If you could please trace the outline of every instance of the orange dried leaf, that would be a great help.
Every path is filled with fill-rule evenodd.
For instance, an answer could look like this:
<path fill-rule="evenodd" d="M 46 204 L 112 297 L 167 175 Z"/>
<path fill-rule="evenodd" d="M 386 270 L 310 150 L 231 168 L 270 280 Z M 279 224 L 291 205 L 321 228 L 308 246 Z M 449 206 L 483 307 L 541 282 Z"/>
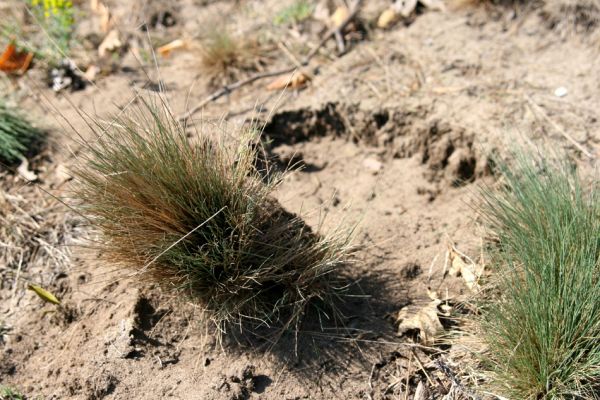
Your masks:
<path fill-rule="evenodd" d="M 27 52 L 19 52 L 13 44 L 9 44 L 5 50 L 0 57 L 0 70 L 10 73 L 17 73 L 21 74 L 27 71 L 30 65 L 33 58 L 33 53 Z"/>
<path fill-rule="evenodd" d="M 175 40 L 158 48 L 157 47 L 157 51 L 161 56 L 166 57 L 170 56 L 171 51 L 178 49 L 184 48 L 188 47 L 185 41 L 181 39 L 177 39 Z"/>
<path fill-rule="evenodd" d="M 277 78 L 273 81 L 267 86 L 267 90 L 281 90 L 287 88 L 295 89 L 300 88 L 305 86 L 310 79 L 307 75 L 301 72 L 298 72 L 291 76 L 282 76 Z"/>

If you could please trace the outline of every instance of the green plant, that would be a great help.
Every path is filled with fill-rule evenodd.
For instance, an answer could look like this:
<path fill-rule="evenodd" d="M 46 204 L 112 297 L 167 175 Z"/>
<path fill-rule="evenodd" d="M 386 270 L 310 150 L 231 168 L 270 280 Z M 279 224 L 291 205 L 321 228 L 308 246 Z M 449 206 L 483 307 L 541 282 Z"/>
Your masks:
<path fill-rule="evenodd" d="M 274 20 L 274 24 L 277 25 L 292 24 L 292 23 L 296 24 L 301 22 L 309 18 L 313 11 L 313 6 L 310 1 L 304 0 L 296 0 L 293 4 L 285 8 L 275 16 Z"/>
<path fill-rule="evenodd" d="M 255 167 L 257 132 L 244 131 L 238 139 L 217 139 L 223 132 L 215 132 L 217 136 L 201 133 L 190 142 L 183 126 L 169 113 L 167 106 L 143 99 L 138 109 L 118 118 L 108 126 L 102 126 L 93 142 L 88 143 L 86 161 L 75 170 L 77 184 L 75 195 L 81 202 L 81 209 L 104 234 L 104 255 L 110 260 L 134 271 L 136 277 L 157 283 L 197 300 L 221 329 L 231 323 L 253 322 L 267 325 L 281 323 L 285 329 L 298 321 L 308 303 L 318 299 L 330 305 L 337 295 L 334 276 L 347 255 L 348 235 L 341 231 L 326 237 L 315 234 L 296 216 L 286 212 L 271 196 L 281 177 L 263 173 Z"/>
<path fill-rule="evenodd" d="M 27 398 L 26 397 L 14 389 L 11 388 L 7 386 L 1 385 L 0 386 L 0 400 L 24 400 Z"/>
<path fill-rule="evenodd" d="M 28 0 L 30 10 L 35 19 L 35 22 L 38 23 L 44 32 L 45 42 L 50 42 L 42 47 L 48 52 L 53 53 L 58 52 L 53 58 L 60 59 L 68 55 L 70 51 L 74 20 L 74 9 L 72 1 L 68 0 Z"/>
<path fill-rule="evenodd" d="M 21 49 L 34 53 L 37 59 L 44 60 L 50 65 L 58 64 L 61 60 L 70 55 L 75 21 L 75 9 L 71 1 L 67 0 L 13 0 L 5 12 L 8 17 L 0 21 L 0 36 L 11 42 L 15 43 Z"/>
<path fill-rule="evenodd" d="M 14 109 L 7 106 L 4 102 L 0 101 L 0 163 L 7 165 L 15 164 L 33 150 L 42 141 L 43 133 L 38 129 L 34 127 Z"/>
<path fill-rule="evenodd" d="M 484 335 L 489 346 L 489 365 L 503 394 L 516 399 L 584 399 L 599 398 L 600 376 L 600 225 L 600 208 L 597 180 L 589 190 L 584 189 L 574 169 L 565 163 L 559 164 L 522 154 L 514 165 L 498 163 L 503 186 L 498 190 L 484 190 L 482 215 L 496 242 L 492 260 L 500 275 L 496 297 L 488 304 L 482 324 Z"/>

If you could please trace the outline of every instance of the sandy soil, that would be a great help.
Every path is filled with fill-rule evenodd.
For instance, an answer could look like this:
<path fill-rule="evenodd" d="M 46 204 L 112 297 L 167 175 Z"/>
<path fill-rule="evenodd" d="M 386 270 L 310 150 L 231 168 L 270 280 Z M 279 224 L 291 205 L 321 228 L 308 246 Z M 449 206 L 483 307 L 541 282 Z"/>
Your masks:
<path fill-rule="evenodd" d="M 60 226 L 60 232 L 31 228 L 38 241 L 29 245 L 21 271 L 36 279 L 64 301 L 59 310 L 4 277 L 0 289 L 0 313 L 7 329 L 0 342 L 0 381 L 30 396 L 52 399 L 412 399 L 419 385 L 425 388 L 428 398 L 485 398 L 484 393 L 472 394 L 482 382 L 475 360 L 462 340 L 425 344 L 415 331 L 398 336 L 398 312 L 407 306 L 414 311 L 431 302 L 429 291 L 453 306 L 473 296 L 462 277 L 448 276 L 444 258 L 450 244 L 479 261 L 482 237 L 472 205 L 478 184 L 491 181 L 488 155 L 493 151 L 504 152 L 515 141 L 542 143 L 565 149 L 586 169 L 594 163 L 564 137 L 565 133 L 591 154 L 600 156 L 599 107 L 600 64 L 598 35 L 561 30 L 537 10 L 485 10 L 468 8 L 443 12 L 423 10 L 409 22 L 385 31 L 369 28 L 353 42 L 347 54 L 336 58 L 333 40 L 310 66 L 320 66 L 306 89 L 276 93 L 265 91 L 266 81 L 258 81 L 208 105 L 196 118 L 237 126 L 254 117 L 264 124 L 264 136 L 271 139 L 270 152 L 282 163 L 301 160 L 306 168 L 290 173 L 276 195 L 289 211 L 302 214 L 310 225 L 326 231 L 340 223 L 357 224 L 357 257 L 345 270 L 356 294 L 347 304 L 347 332 L 317 332 L 308 324 L 298 338 L 285 337 L 273 347 L 261 342 L 255 347 L 216 342 L 203 321 L 199 307 L 123 276 L 86 247 L 90 237 L 79 216 L 49 198 L 48 194 L 5 175 L 1 184 L 13 203 L 31 205 L 30 217 L 40 225 L 52 210 L 51 226 Z M 168 8 L 177 21 L 173 27 L 151 30 L 152 40 L 199 36 L 210 22 L 221 21 L 240 31 L 283 37 L 294 52 L 317 42 L 318 29 L 311 25 L 295 39 L 282 27 L 272 27 L 272 14 L 289 1 L 205 2 L 186 0 L 171 6 L 150 3 L 151 10 Z M 23 104 L 37 107 L 47 99 L 62 111 L 77 129 L 86 130 L 69 103 L 104 117 L 127 104 L 136 88 L 149 80 L 137 61 L 128 52 L 109 74 L 84 90 L 59 96 L 39 87 Z M 160 78 L 148 63 L 150 78 L 163 80 L 174 111 L 181 112 L 209 95 L 212 86 L 199 67 L 197 51 L 180 51 L 161 61 Z M 51 131 L 52 147 L 35 163 L 42 187 L 59 197 L 68 193 L 65 171 L 72 162 L 64 120 L 45 118 L 57 128 Z M 128 4 L 113 5 L 124 26 L 134 26 L 140 7 Z M 385 1 L 371 1 L 361 14 L 366 26 L 388 5 Z M 15 87 L 28 95 L 39 72 L 33 71 Z M 275 52 L 273 69 L 290 63 L 284 54 Z M 460 329 L 453 320 L 441 318 L 447 331 Z M 18 260 L 6 260 L 2 268 L 18 268 Z M 554 94 L 559 86 L 569 91 L 563 98 Z"/>

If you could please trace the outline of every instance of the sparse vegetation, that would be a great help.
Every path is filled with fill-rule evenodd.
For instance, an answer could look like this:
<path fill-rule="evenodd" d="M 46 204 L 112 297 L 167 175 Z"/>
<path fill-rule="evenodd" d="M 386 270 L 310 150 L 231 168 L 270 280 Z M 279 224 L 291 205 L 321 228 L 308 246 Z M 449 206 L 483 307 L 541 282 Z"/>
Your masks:
<path fill-rule="evenodd" d="M 307 19 L 312 15 L 313 10 L 313 6 L 310 1 L 304 0 L 297 0 L 292 4 L 285 8 L 276 15 L 274 19 L 274 24 L 277 25 L 292 24 L 296 24 L 301 22 Z"/>
<path fill-rule="evenodd" d="M 0 21 L 0 35 L 9 41 L 16 43 L 18 47 L 34 53 L 37 59 L 51 65 L 57 64 L 64 58 L 70 56 L 75 20 L 75 8 L 70 0 L 27 0 L 25 1 L 15 1 L 7 7 L 6 13 L 10 16 L 7 20 Z"/>
<path fill-rule="evenodd" d="M 497 242 L 497 249 L 494 253 L 494 263 L 500 276 L 497 297 L 487 308 L 483 332 L 489 346 L 489 362 L 502 395 L 517 399 L 597 399 L 600 382 L 600 307 L 600 281 L 600 207 L 597 183 L 589 190 L 583 187 L 576 173 L 567 164 L 555 165 L 547 161 L 521 155 L 515 169 L 505 164 L 500 165 L 503 187 L 498 191 L 485 191 L 483 215 Z"/>
<path fill-rule="evenodd" d="M 183 128 L 164 106 L 145 99 L 137 111 L 120 118 L 88 144 L 87 161 L 77 169 L 78 185 L 75 193 L 81 201 L 81 208 L 103 232 L 105 240 L 104 252 L 111 261 L 133 269 L 137 278 L 145 278 L 198 300 L 220 328 L 232 323 L 252 322 L 259 325 L 282 323 L 284 328 L 298 321 L 308 303 L 318 299 L 330 304 L 336 295 L 333 283 L 335 273 L 345 259 L 348 245 L 348 233 L 339 232 L 329 237 L 318 236 L 297 217 L 284 211 L 270 194 L 279 182 L 279 177 L 266 176 L 254 166 L 256 156 L 255 131 L 244 132 L 239 139 L 228 141 L 200 133 L 193 144 L 189 141 Z"/>
<path fill-rule="evenodd" d="M 26 398 L 25 396 L 20 393 L 16 390 L 10 387 L 2 385 L 0 385 L 0 400 L 25 400 Z"/>
<path fill-rule="evenodd" d="M 25 118 L 20 115 L 18 111 L 0 100 L 0 160 L 1 166 L 13 165 L 19 162 L 20 159 L 31 153 L 41 142 L 43 138 L 43 133 L 38 129 L 32 126 Z"/>
<path fill-rule="evenodd" d="M 233 36 L 225 30 L 216 30 L 211 32 L 205 40 L 201 49 L 202 59 L 202 67 L 214 83 L 223 84 L 232 79 L 236 78 L 241 72 L 248 71 L 255 71 L 260 69 L 264 61 L 263 51 L 259 43 L 255 39 L 239 38 Z"/>

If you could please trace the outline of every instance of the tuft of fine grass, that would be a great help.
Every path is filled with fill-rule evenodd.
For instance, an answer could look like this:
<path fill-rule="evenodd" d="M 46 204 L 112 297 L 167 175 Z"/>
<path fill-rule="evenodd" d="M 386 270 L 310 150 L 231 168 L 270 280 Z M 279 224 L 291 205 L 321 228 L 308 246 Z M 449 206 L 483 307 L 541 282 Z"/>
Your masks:
<path fill-rule="evenodd" d="M 500 392 L 507 397 L 517 399 L 586 399 L 599 398 L 600 378 L 600 277 L 600 209 L 597 181 L 589 188 L 584 188 L 574 169 L 565 163 L 559 164 L 522 154 L 514 166 L 500 163 L 499 170 L 503 185 L 500 190 L 484 190 L 482 214 L 497 243 L 492 259 L 500 276 L 497 289 L 497 297 L 488 305 L 482 327 L 489 349 L 488 361 Z"/>
<path fill-rule="evenodd" d="M 13 165 L 17 163 L 41 143 L 43 135 L 42 131 L 34 127 L 15 109 L 6 105 L 3 101 L 0 100 L 0 163 L 4 165 Z"/>
<path fill-rule="evenodd" d="M 254 39 L 235 37 L 225 30 L 213 30 L 209 34 L 201 46 L 201 65 L 203 70 L 209 77 L 213 84 L 226 84 L 229 80 L 237 79 L 239 75 L 245 72 L 251 72 L 259 70 L 263 67 L 264 61 L 264 55 L 260 43 Z"/>
<path fill-rule="evenodd" d="M 255 167 L 257 133 L 252 130 L 241 132 L 239 138 L 229 140 L 204 132 L 199 132 L 190 141 L 183 127 L 162 103 L 143 99 L 138 108 L 125 114 L 109 125 L 101 125 L 96 137 L 87 144 L 88 156 L 75 172 L 77 185 L 74 192 L 81 204 L 81 210 L 103 234 L 103 254 L 109 260 L 131 272 L 136 279 L 149 280 L 198 302 L 220 329 L 236 323 L 241 327 L 276 325 L 284 330 L 299 322 L 308 304 L 317 300 L 331 306 L 338 294 L 335 284 L 336 273 L 347 257 L 348 234 L 340 231 L 325 237 L 315 233 L 298 217 L 285 211 L 271 195 L 281 178 L 260 171 Z"/>

